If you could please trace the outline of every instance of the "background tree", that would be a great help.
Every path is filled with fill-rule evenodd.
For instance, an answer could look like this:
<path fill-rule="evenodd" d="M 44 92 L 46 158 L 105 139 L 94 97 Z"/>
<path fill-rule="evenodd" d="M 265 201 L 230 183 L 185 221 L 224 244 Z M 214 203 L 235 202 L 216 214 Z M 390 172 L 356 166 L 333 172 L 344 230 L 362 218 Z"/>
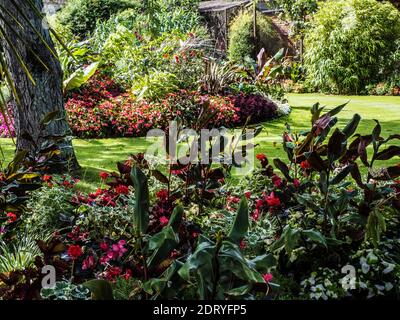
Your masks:
<path fill-rule="evenodd" d="M 314 13 L 318 10 L 318 0 L 278 0 L 278 4 L 283 8 L 285 13 L 289 19 L 293 24 L 293 34 L 299 38 L 299 43 L 300 59 L 303 63 L 304 43 L 305 31 L 307 26 L 307 22 L 310 15 Z"/>
<path fill-rule="evenodd" d="M 26 150 L 32 153 L 41 146 L 50 144 L 56 140 L 61 151 L 61 158 L 68 163 L 63 170 L 75 171 L 80 168 L 75 155 L 71 140 L 62 138 L 71 133 L 66 118 L 62 90 L 62 70 L 56 54 L 49 30 L 43 20 L 42 13 L 43 4 L 41 0 L 0 0 L 0 59 L 8 84 L 12 88 L 14 100 L 14 115 L 17 140 L 17 151 Z M 55 115 L 56 119 L 45 126 L 43 122 L 45 116 L 50 114 Z"/>

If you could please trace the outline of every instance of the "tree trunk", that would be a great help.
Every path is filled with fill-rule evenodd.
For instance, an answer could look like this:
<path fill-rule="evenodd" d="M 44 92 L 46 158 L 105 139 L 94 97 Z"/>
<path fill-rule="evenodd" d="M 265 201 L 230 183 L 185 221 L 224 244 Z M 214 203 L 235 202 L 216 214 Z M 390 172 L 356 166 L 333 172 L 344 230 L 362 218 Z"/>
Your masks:
<path fill-rule="evenodd" d="M 31 154 L 44 143 L 53 141 L 57 137 L 70 135 L 70 130 L 66 118 L 62 89 L 62 71 L 59 61 L 42 42 L 23 17 L 9 0 L 0 0 L 1 4 L 19 21 L 23 29 L 17 27 L 14 21 L 7 15 L 2 13 L 2 17 L 5 21 L 0 20 L 5 31 L 5 35 L 11 40 L 31 74 L 35 84 L 30 79 L 19 63 L 16 56 L 7 42 L 3 41 L 5 59 L 20 102 L 20 107 L 14 102 L 14 114 L 17 143 L 17 151 L 28 150 Z M 20 9 L 29 19 L 36 30 L 40 32 L 51 49 L 55 52 L 54 46 L 48 30 L 40 17 L 36 15 L 26 0 L 14 0 Z M 63 139 L 58 144 L 61 151 L 61 157 L 67 164 L 61 171 L 75 172 L 80 168 L 70 139 Z M 58 112 L 57 119 L 45 126 L 41 124 L 45 116 L 51 112 Z M 43 5 L 42 0 L 34 0 L 38 10 L 42 11 Z M 35 53 L 45 64 L 47 69 L 37 59 L 34 55 Z"/>

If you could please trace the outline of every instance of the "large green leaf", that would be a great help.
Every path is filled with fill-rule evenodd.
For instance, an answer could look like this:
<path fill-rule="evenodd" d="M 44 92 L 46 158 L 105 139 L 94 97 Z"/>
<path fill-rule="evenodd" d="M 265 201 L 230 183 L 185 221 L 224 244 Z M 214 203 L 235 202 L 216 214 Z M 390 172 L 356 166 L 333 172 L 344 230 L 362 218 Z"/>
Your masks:
<path fill-rule="evenodd" d="M 178 245 L 179 241 L 179 226 L 180 226 L 183 214 L 183 208 L 180 206 L 176 206 L 174 210 L 167 226 L 161 231 L 150 238 L 149 242 L 148 249 L 153 252 L 147 263 L 150 269 L 155 267 L 163 261 L 168 258 L 173 249 Z"/>
<path fill-rule="evenodd" d="M 64 87 L 64 91 L 67 91 L 79 88 L 89 80 L 95 73 L 98 67 L 99 63 L 100 62 L 95 62 L 84 68 L 81 68 L 75 71 L 69 78 L 65 80 L 63 85 Z"/>
<path fill-rule="evenodd" d="M 249 261 L 250 266 L 260 272 L 266 272 L 271 268 L 275 266 L 277 262 L 275 258 L 272 254 L 263 254 Z"/>
<path fill-rule="evenodd" d="M 312 229 L 308 230 L 303 230 L 302 233 L 308 238 L 312 241 L 323 245 L 323 246 L 327 247 L 327 244 L 326 239 L 319 231 Z"/>
<path fill-rule="evenodd" d="M 216 248 L 216 246 L 213 242 L 201 235 L 200 236 L 199 243 L 194 253 L 190 255 L 183 266 L 179 269 L 178 273 L 183 280 L 189 282 L 193 276 L 197 281 L 197 291 L 200 299 L 204 300 L 210 297 L 215 279 L 216 275 L 214 273 L 214 259 Z"/>
<path fill-rule="evenodd" d="M 249 219 L 248 206 L 247 201 L 245 197 L 242 197 L 242 198 L 239 205 L 238 211 L 230 231 L 228 235 L 228 238 L 233 242 L 238 244 L 246 235 L 248 231 L 249 223 Z"/>
<path fill-rule="evenodd" d="M 109 282 L 105 280 L 98 279 L 94 279 L 83 283 L 83 286 L 89 289 L 92 294 L 93 301 L 94 300 L 114 300 L 113 295 L 112 288 Z"/>

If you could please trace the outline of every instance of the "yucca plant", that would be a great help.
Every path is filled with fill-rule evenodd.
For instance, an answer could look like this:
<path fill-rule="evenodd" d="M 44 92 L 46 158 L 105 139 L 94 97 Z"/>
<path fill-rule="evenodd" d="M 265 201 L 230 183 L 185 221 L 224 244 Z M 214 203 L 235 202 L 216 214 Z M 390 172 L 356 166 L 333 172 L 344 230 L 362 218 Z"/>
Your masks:
<path fill-rule="evenodd" d="M 35 241 L 30 237 L 25 235 L 15 244 L 7 244 L 0 240 L 0 273 L 8 273 L 19 270 L 23 270 L 33 265 L 35 257 L 41 253 Z"/>
<path fill-rule="evenodd" d="M 18 151 L 25 150 L 32 151 L 39 145 L 56 139 L 62 151 L 62 156 L 70 165 L 63 170 L 75 170 L 79 168 L 70 139 L 58 139 L 67 135 L 70 131 L 66 119 L 63 101 L 62 80 L 62 70 L 51 37 L 51 33 L 58 40 L 58 35 L 44 23 L 45 16 L 42 12 L 43 8 L 42 0 L 0 0 L 0 81 L 3 80 L 11 90 L 13 98 L 15 126 L 17 139 L 16 146 Z M 42 121 L 48 113 L 57 114 L 58 119 L 47 126 L 45 130 L 40 130 Z M 0 110 L 5 116 L 7 102 L 4 96 L 0 94 Z"/>

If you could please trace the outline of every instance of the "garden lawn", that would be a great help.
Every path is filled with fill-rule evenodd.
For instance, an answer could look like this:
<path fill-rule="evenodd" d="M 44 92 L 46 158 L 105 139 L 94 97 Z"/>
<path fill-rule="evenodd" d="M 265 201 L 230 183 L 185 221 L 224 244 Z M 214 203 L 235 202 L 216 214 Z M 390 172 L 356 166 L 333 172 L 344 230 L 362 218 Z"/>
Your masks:
<path fill-rule="evenodd" d="M 371 133 L 375 123 L 373 119 L 381 121 L 383 137 L 399 132 L 400 118 L 400 97 L 360 96 L 331 96 L 315 94 L 288 94 L 289 102 L 293 109 L 289 116 L 272 121 L 263 123 L 264 130 L 257 138 L 258 146 L 255 153 L 264 153 L 270 158 L 284 158 L 285 154 L 282 149 L 281 138 L 282 133 L 285 129 L 285 123 L 289 122 L 293 130 L 300 131 L 309 129 L 310 123 L 310 107 L 318 101 L 328 109 L 349 101 L 344 111 L 338 115 L 339 119 L 339 126 L 343 128 L 355 113 L 361 114 L 362 120 L 357 132 L 363 134 Z M 83 169 L 79 187 L 85 190 L 92 190 L 100 186 L 100 180 L 98 173 L 103 170 L 108 171 L 115 170 L 115 161 L 122 161 L 130 154 L 145 151 L 150 144 L 143 138 L 117 138 L 115 139 L 96 139 L 84 140 L 78 139 L 74 140 L 74 146 L 80 163 Z M 11 139 L 0 139 L 3 152 L 2 158 L 5 164 L 12 159 L 14 148 Z M 394 164 L 400 162 L 397 157 L 387 163 Z"/>

